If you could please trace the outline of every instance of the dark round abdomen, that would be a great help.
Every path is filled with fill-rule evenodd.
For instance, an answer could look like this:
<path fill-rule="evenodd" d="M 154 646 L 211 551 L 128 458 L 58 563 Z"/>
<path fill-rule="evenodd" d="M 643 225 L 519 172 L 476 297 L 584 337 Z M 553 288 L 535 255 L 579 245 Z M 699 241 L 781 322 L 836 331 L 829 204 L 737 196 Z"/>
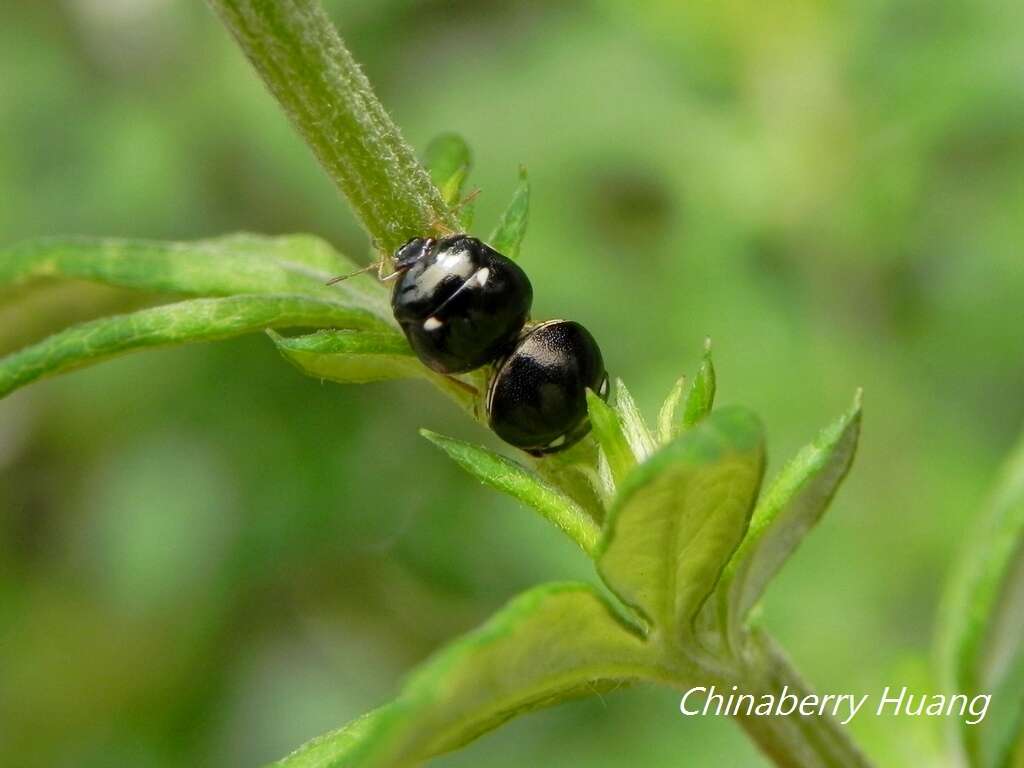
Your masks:
<path fill-rule="evenodd" d="M 592 389 L 603 397 L 607 395 L 607 376 L 600 350 L 593 336 L 577 322 L 556 320 L 538 326 L 523 337 L 496 373 L 491 385 L 487 405 L 489 423 L 494 432 L 508 443 L 536 454 L 548 453 L 563 449 L 576 442 L 590 430 L 587 415 L 586 389 Z"/>
<path fill-rule="evenodd" d="M 461 236 L 440 241 L 430 254 L 403 273 L 395 287 L 391 300 L 394 314 L 416 355 L 432 369 L 442 373 L 458 373 L 472 370 L 490 362 L 510 348 L 527 320 L 532 302 L 532 287 L 524 271 L 513 262 L 474 238 Z"/>

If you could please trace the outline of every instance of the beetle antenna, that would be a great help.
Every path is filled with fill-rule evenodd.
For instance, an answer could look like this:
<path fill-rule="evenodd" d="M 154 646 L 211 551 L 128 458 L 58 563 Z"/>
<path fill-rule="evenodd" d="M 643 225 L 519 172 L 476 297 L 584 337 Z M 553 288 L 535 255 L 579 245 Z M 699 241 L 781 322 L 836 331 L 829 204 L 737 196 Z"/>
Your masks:
<path fill-rule="evenodd" d="M 467 205 L 474 201 L 481 193 L 481 188 L 475 187 L 459 202 L 454 206 L 452 208 L 452 213 L 458 213 Z"/>
<path fill-rule="evenodd" d="M 332 285 L 343 281 L 355 276 L 374 270 L 380 271 L 381 266 L 381 262 L 375 262 L 350 273 L 335 277 L 325 283 L 328 285 Z"/>

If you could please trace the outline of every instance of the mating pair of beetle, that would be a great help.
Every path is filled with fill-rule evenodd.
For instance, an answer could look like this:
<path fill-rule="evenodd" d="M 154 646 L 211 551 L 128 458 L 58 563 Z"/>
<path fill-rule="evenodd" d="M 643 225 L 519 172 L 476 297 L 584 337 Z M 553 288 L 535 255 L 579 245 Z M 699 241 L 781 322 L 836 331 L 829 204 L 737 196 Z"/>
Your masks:
<path fill-rule="evenodd" d="M 391 302 L 394 315 L 419 360 L 441 374 L 464 373 L 492 363 L 494 367 L 485 401 L 489 426 L 501 439 L 536 456 L 570 447 L 590 431 L 585 390 L 591 389 L 603 398 L 608 394 L 608 379 L 600 350 L 592 335 L 576 321 L 554 320 L 527 325 L 533 294 L 531 283 L 522 268 L 476 238 L 461 234 L 441 238 L 413 238 L 392 255 L 395 281 Z"/>

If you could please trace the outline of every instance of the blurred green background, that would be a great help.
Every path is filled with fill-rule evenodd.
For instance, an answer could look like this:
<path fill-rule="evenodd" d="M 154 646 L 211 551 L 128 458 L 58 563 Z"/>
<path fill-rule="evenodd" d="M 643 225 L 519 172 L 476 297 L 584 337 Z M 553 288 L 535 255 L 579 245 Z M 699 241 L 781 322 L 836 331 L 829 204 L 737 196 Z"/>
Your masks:
<path fill-rule="evenodd" d="M 714 338 L 721 402 L 743 402 L 761 413 L 769 434 L 770 474 L 865 387 L 866 416 L 860 457 L 834 508 L 768 593 L 764 619 L 815 687 L 828 692 L 879 692 L 885 684 L 932 690 L 932 626 L 947 570 L 1024 415 L 1024 13 L 1002 0 L 704 2 L 584 0 L 568 2 L 328 2 L 329 9 L 390 110 L 417 148 L 445 129 L 462 133 L 476 150 L 479 231 L 486 234 L 514 186 L 518 163 L 530 168 L 535 203 L 522 261 L 535 282 L 537 315 L 578 318 L 600 338 L 608 362 L 651 416 L 676 377 L 695 367 L 705 335 Z M 264 337 L 133 356 L 34 386 L 0 402 L 0 766 L 249 766 L 275 757 L 389 698 L 408 669 L 452 636 L 477 624 L 518 591 L 543 579 L 593 578 L 583 557 L 535 515 L 482 488 L 415 433 L 419 426 L 484 441 L 488 439 L 421 384 L 344 387 L 318 384 L 282 362 Z M 4 243 L 51 232 L 191 239 L 236 230 L 317 233 L 362 258 L 368 246 L 354 219 L 214 17 L 202 4 L 159 0 L 7 0 L 0 8 L 0 237 Z M 638 688 L 568 705 L 518 720 L 437 766 L 763 765 L 737 728 L 720 719 L 681 719 L 672 691 Z M 43 286 L 0 312 L 0 351 L 5 352 L 65 324 L 154 300 L 94 285 Z M 939 722 L 862 716 L 850 727 L 881 765 L 943 764 Z"/>

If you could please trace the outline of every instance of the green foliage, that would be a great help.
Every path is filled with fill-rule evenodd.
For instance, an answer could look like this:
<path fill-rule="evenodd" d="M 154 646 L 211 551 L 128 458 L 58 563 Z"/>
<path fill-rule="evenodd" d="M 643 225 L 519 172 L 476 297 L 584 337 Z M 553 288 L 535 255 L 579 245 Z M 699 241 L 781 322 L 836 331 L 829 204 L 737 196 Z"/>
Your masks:
<path fill-rule="evenodd" d="M 621 618 L 609 603 L 586 584 L 552 584 L 537 587 L 518 597 L 479 628 L 439 652 L 415 673 L 394 702 L 334 733 L 321 737 L 276 764 L 288 768 L 335 768 L 339 766 L 395 768 L 419 764 L 427 758 L 458 747 L 519 714 L 572 697 L 591 694 L 648 673 L 649 651 L 638 631 Z"/>
<path fill-rule="evenodd" d="M 531 471 L 508 459 L 485 449 L 422 429 L 421 434 L 444 451 L 465 470 L 485 484 L 510 495 L 537 511 L 576 542 L 586 553 L 592 555 L 597 543 L 599 530 L 593 520 L 569 497 Z"/>
<path fill-rule="evenodd" d="M 727 568 L 717 589 L 719 615 L 723 630 L 733 642 L 737 641 L 743 621 L 760 598 L 769 582 L 824 513 L 852 464 L 859 438 L 861 419 L 861 402 L 859 391 L 851 409 L 838 420 L 821 432 L 813 442 L 802 449 L 769 486 L 754 510 L 748 534 Z"/>
<path fill-rule="evenodd" d="M 224 339 L 269 328 L 324 326 L 377 327 L 379 321 L 364 310 L 352 309 L 338 303 L 296 295 L 269 294 L 212 299 L 197 299 L 88 322 L 56 334 L 41 342 L 0 359 L 0 397 L 41 377 L 63 373 L 131 351 L 145 348 Z"/>
<path fill-rule="evenodd" d="M 623 381 L 617 378 L 615 387 L 616 397 L 616 410 L 619 416 L 626 440 L 632 453 L 641 461 L 645 460 L 654 450 L 656 446 L 655 440 L 641 413 Z"/>
<path fill-rule="evenodd" d="M 359 332 L 343 330 L 322 330 L 312 334 L 295 337 L 285 337 L 269 331 L 270 337 L 284 357 L 305 373 L 315 378 L 342 383 L 363 383 L 393 379 L 426 377 L 430 372 L 419 363 L 403 336 L 396 332 Z"/>
<path fill-rule="evenodd" d="M 591 559 L 610 596 L 588 584 L 545 584 L 525 592 L 478 629 L 449 645 L 420 668 L 392 702 L 302 748 L 281 762 L 287 766 L 403 766 L 457 748 L 518 714 L 635 680 L 681 686 L 712 682 L 768 691 L 780 681 L 798 679 L 768 641 L 743 625 L 749 609 L 825 508 L 849 467 L 858 436 L 859 405 L 789 465 L 760 504 L 756 503 L 764 468 L 764 441 L 758 417 L 739 407 L 714 410 L 715 374 L 709 345 L 688 390 L 681 379 L 662 407 L 655 436 L 622 381 L 617 383 L 615 407 L 587 392 L 592 435 L 562 455 L 535 461 L 532 469 L 479 447 L 429 432 L 423 434 L 478 480 L 527 504 L 571 538 Z M 312 377 L 346 383 L 420 377 L 456 398 L 472 415 L 480 416 L 485 373 L 445 378 L 421 367 L 393 326 L 381 286 L 350 281 L 329 289 L 324 280 L 353 266 L 318 240 L 301 237 L 268 239 L 245 235 L 191 244 L 101 240 L 46 240 L 14 246 L 0 264 L 0 282 L 19 289 L 36 279 L 69 278 L 195 298 L 75 326 L 0 360 L 0 395 L 42 376 L 59 373 L 133 349 L 223 338 L 265 329 L 283 357 Z M 472 161 L 468 148 L 458 136 L 446 135 L 433 142 L 426 155 L 437 189 L 383 109 L 319 5 L 312 0 L 210 0 L 258 71 L 350 203 L 379 248 L 389 252 L 410 236 L 451 229 Z M 865 762 L 838 726 L 827 718 L 813 718 L 794 727 L 791 722 L 744 723 L 753 738 L 777 760 L 810 765 L 861 766 Z M 530 192 L 525 170 L 489 241 L 515 259 L 526 232 Z M 274 333 L 274 328 L 320 329 L 293 337 Z M 713 621 L 699 621 L 704 609 L 713 612 Z"/>
<path fill-rule="evenodd" d="M 453 133 L 444 133 L 434 138 L 428 145 L 424 153 L 424 164 L 447 206 L 453 207 L 461 202 L 465 183 L 472 166 L 472 154 L 469 146 L 461 136 Z"/>
<path fill-rule="evenodd" d="M 525 467 L 489 451 L 426 431 L 422 432 L 479 481 L 515 497 L 555 524 L 593 558 L 598 575 L 621 603 L 613 604 L 585 585 L 545 584 L 524 594 L 485 625 L 440 652 L 415 675 L 394 701 L 346 728 L 315 740 L 281 762 L 290 768 L 340 766 L 365 768 L 410 765 L 461 745 L 519 713 L 632 680 L 668 683 L 678 687 L 701 684 L 743 684 L 746 691 L 785 680 L 794 688 L 802 686 L 764 637 L 750 635 L 741 623 L 727 639 L 724 625 L 697 621 L 703 606 L 719 604 L 708 598 L 715 593 L 726 611 L 740 617 L 823 511 L 851 462 L 859 425 L 859 403 L 786 468 L 757 508 L 758 525 L 748 530 L 764 469 L 764 444 L 759 420 L 745 409 L 733 407 L 715 411 L 644 458 L 633 453 L 622 424 L 639 431 L 643 419 L 620 382 L 618 389 L 622 416 L 591 392 L 591 416 L 601 449 L 628 454 L 601 529 L 565 495 Z M 752 733 L 766 748 L 809 765 L 867 765 L 839 728 L 826 720 L 818 725 L 780 723 L 774 731 Z M 646 438 L 634 442 L 646 452 Z"/>
<path fill-rule="evenodd" d="M 628 477 L 621 487 L 606 524 L 596 563 L 603 578 L 622 600 L 638 610 L 663 631 L 665 643 L 678 643 L 692 634 L 690 624 L 717 581 L 722 570 L 745 533 L 764 467 L 764 447 L 760 424 L 750 412 L 733 408 L 714 413 L 701 425 L 670 442 Z"/>
<path fill-rule="evenodd" d="M 668 442 L 678 435 L 682 427 L 682 417 L 677 414 L 679 407 L 683 400 L 683 396 L 686 389 L 686 377 L 680 377 L 676 382 L 659 411 L 657 421 L 657 438 L 659 443 L 663 444 Z"/>
<path fill-rule="evenodd" d="M 685 397 L 682 424 L 684 429 L 692 427 L 709 413 L 713 405 L 716 388 L 716 378 L 711 356 L 711 345 L 709 339 L 705 345 L 705 352 L 700 366 Z"/>
<path fill-rule="evenodd" d="M 372 331 L 376 338 L 390 332 L 380 292 L 349 285 L 335 292 L 323 284 L 331 273 L 352 265 L 317 238 L 305 236 L 267 238 L 250 235 L 233 235 L 192 244 L 83 238 L 65 239 L 50 238 L 13 245 L 0 253 L 0 284 L 23 289 L 35 281 L 46 279 L 80 279 L 117 286 L 203 297 L 82 323 L 0 359 L 0 397 L 41 377 L 63 373 L 131 351 L 154 347 L 224 339 L 272 328 L 332 327 Z"/>
<path fill-rule="evenodd" d="M 959 722 L 956 736 L 973 768 L 996 768 L 1010 765 L 1014 754 L 1020 755 L 1024 741 L 1024 637 L 1024 441 L 1021 441 L 1009 458 L 985 514 L 977 522 L 957 573 L 950 586 L 941 641 L 947 682 L 952 690 L 969 694 L 992 694 L 990 710 L 983 722 L 973 725 Z"/>
<path fill-rule="evenodd" d="M 270 237 L 241 233 L 192 242 L 171 242 L 83 237 L 65 238 L 49 237 L 26 241 L 0 249 L 0 287 L 18 289 L 37 281 L 55 279 L 82 280 L 133 289 L 193 296 L 223 296 L 248 293 L 301 293 L 334 301 L 341 298 L 354 307 L 363 307 L 387 319 L 383 292 L 349 280 L 334 287 L 324 285 L 329 278 L 352 271 L 357 265 L 320 239 L 309 235 Z"/>
<path fill-rule="evenodd" d="M 636 462 L 636 458 L 631 449 L 625 434 L 622 422 L 618 413 L 593 392 L 588 390 L 587 395 L 589 414 L 593 434 L 601 449 L 602 456 L 607 464 L 614 483 L 619 483 L 629 474 Z"/>
<path fill-rule="evenodd" d="M 519 173 L 519 180 L 510 202 L 500 218 L 488 241 L 492 247 L 514 261 L 518 258 L 523 240 L 525 236 L 528 223 L 530 189 L 526 169 L 522 166 Z"/>

